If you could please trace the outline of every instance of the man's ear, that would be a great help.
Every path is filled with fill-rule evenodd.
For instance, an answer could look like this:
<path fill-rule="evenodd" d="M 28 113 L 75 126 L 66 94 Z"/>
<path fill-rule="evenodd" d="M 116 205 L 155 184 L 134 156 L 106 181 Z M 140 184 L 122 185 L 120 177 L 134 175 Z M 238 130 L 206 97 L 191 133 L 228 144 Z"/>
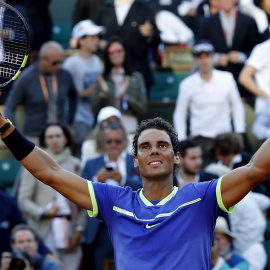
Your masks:
<path fill-rule="evenodd" d="M 134 166 L 135 168 L 138 167 L 138 158 L 135 156 L 133 156 Z"/>
<path fill-rule="evenodd" d="M 175 164 L 179 165 L 180 163 L 180 159 L 181 155 L 178 151 L 176 155 L 174 155 L 174 164 Z"/>

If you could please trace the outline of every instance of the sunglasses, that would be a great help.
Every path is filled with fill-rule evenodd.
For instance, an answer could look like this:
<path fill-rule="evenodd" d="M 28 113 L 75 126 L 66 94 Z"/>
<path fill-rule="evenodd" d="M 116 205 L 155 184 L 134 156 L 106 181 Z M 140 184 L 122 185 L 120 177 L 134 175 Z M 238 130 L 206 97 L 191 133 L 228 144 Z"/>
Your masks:
<path fill-rule="evenodd" d="M 50 64 L 50 65 L 54 66 L 63 64 L 62 63 L 62 60 L 53 60 L 55 61 L 48 59 L 50 58 L 45 58 Z"/>
<path fill-rule="evenodd" d="M 120 53 L 124 52 L 124 48 L 122 47 L 118 47 L 120 48 L 109 48 L 108 50 L 108 54 L 113 54 Z"/>
<path fill-rule="evenodd" d="M 115 139 L 117 140 L 109 140 L 105 141 L 106 144 L 110 144 L 114 143 L 118 145 L 122 144 L 123 142 L 123 140 L 119 140 Z"/>

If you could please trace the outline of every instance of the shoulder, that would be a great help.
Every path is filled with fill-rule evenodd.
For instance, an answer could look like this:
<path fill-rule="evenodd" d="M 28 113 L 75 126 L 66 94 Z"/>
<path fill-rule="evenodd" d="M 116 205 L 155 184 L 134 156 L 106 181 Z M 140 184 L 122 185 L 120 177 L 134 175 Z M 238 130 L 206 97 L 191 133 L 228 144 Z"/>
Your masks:
<path fill-rule="evenodd" d="M 101 156 L 91 159 L 87 160 L 85 167 L 86 166 L 91 166 L 92 164 L 96 164 L 102 162 L 104 162 L 104 155 L 101 155 Z"/>
<path fill-rule="evenodd" d="M 192 74 L 191 74 L 182 80 L 180 83 L 181 88 L 184 87 L 186 87 L 190 85 L 190 84 L 194 84 L 194 80 L 198 80 L 197 79 L 199 75 L 199 74 L 200 73 L 196 72 Z"/>
<path fill-rule="evenodd" d="M 209 173 L 203 170 L 202 170 L 199 172 L 200 176 L 200 182 L 204 182 L 213 180 L 214 179 L 218 179 L 219 177 L 219 176 L 215 174 Z"/>
<path fill-rule="evenodd" d="M 214 77 L 223 79 L 223 80 L 225 79 L 230 80 L 234 80 L 232 73 L 227 71 L 223 71 L 215 69 L 214 68 L 214 73 L 213 71 Z"/>

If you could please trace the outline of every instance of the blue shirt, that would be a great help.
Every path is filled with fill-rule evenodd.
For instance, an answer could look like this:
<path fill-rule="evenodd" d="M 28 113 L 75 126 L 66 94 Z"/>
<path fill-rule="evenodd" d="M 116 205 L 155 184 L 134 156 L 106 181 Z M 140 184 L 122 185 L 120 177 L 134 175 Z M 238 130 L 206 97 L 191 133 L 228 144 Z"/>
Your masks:
<path fill-rule="evenodd" d="M 210 269 L 210 252 L 216 220 L 218 213 L 218 206 L 226 210 L 222 202 L 220 187 L 222 178 L 219 180 L 215 180 L 208 182 L 192 184 L 187 185 L 182 188 L 174 187 L 172 193 L 155 205 L 154 205 L 144 197 L 142 189 L 134 192 L 128 187 L 124 188 L 98 183 L 88 182 L 89 190 L 93 206 L 93 211 L 88 211 L 88 214 L 93 217 L 97 217 L 102 220 L 107 224 L 114 248 L 115 252 L 115 263 L 117 269 L 123 269 L 136 270 L 143 266 L 143 270 L 160 269 Z"/>

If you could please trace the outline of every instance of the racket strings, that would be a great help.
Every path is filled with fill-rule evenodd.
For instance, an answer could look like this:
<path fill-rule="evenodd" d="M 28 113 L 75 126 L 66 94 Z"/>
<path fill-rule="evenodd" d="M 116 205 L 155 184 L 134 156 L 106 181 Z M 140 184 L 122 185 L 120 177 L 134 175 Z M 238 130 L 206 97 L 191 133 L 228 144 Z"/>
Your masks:
<path fill-rule="evenodd" d="M 12 78 L 16 73 L 18 69 L 24 61 L 24 57 L 27 51 L 28 47 L 28 37 L 25 30 L 24 26 L 21 21 L 21 20 L 13 11 L 6 8 L 2 6 L 0 9 L 0 77 L 8 79 Z"/>

